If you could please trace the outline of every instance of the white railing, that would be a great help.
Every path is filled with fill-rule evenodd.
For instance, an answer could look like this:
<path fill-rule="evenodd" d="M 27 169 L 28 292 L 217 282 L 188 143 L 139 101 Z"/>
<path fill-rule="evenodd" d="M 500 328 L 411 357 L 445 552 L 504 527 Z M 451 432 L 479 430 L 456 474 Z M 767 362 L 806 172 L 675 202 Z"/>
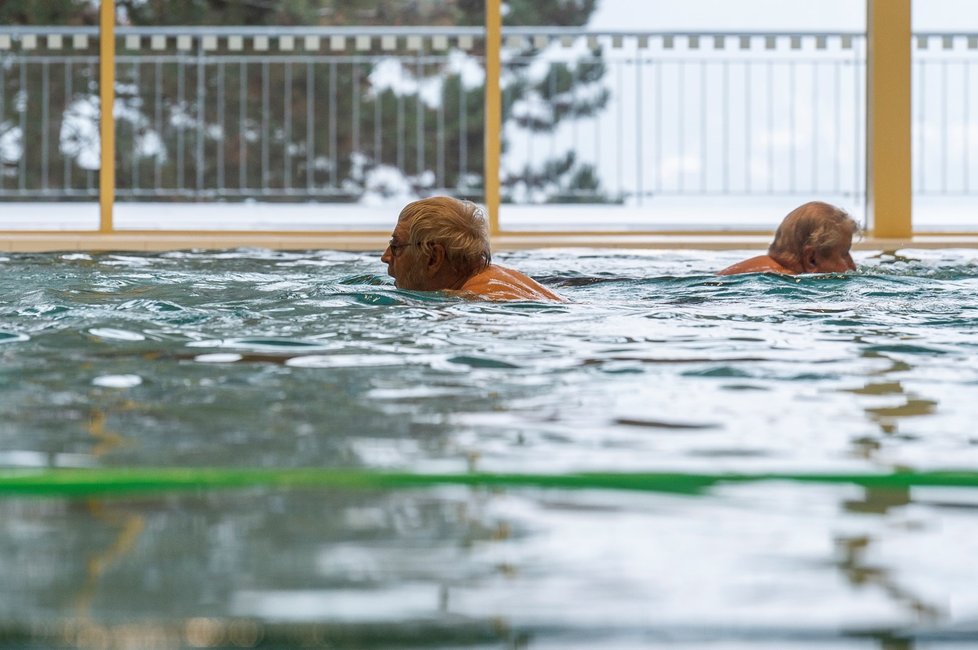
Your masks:
<path fill-rule="evenodd" d="M 440 192 L 477 197 L 482 193 L 483 35 L 481 28 L 119 28 L 117 64 L 117 196 L 124 199 L 356 201 L 372 193 L 421 195 Z M 865 37 L 858 33 L 749 33 L 599 32 L 562 28 L 505 28 L 503 34 L 503 199 L 513 203 L 600 202 L 640 206 L 659 196 L 833 195 L 861 199 L 865 191 Z M 0 27 L 0 200 L 97 197 L 98 136 L 96 29 Z M 978 36 L 966 34 L 916 34 L 914 152 L 915 185 L 919 194 L 970 195 L 978 192 L 978 168 L 971 152 L 978 143 L 978 66 Z"/>

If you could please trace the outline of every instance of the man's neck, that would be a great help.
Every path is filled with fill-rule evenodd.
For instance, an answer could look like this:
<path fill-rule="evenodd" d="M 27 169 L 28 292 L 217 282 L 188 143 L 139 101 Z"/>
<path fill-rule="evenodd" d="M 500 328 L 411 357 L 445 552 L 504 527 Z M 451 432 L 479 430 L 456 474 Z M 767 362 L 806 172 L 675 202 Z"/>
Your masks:
<path fill-rule="evenodd" d="M 470 274 L 456 275 L 452 275 L 443 285 L 447 290 L 458 291 L 462 290 L 473 281 L 477 281 L 480 276 L 490 271 L 492 265 L 488 265 Z"/>
<path fill-rule="evenodd" d="M 790 274 L 799 274 L 804 272 L 804 268 L 801 268 L 801 264 L 791 264 L 787 263 L 781 259 L 775 257 L 769 254 L 768 256 L 786 272 Z"/>

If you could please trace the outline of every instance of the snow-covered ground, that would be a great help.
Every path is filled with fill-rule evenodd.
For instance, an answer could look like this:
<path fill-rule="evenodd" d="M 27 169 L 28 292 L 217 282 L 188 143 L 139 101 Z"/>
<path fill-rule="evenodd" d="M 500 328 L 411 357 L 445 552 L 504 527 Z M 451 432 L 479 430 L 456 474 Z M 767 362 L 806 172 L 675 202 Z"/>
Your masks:
<path fill-rule="evenodd" d="M 499 224 L 504 231 L 615 231 L 662 230 L 717 231 L 773 229 L 790 209 L 809 199 L 826 200 L 847 209 L 859 221 L 866 219 L 864 206 L 841 197 L 665 197 L 654 199 L 645 206 L 624 206 L 593 204 L 502 205 Z M 115 229 L 280 231 L 303 230 L 342 231 L 388 231 L 392 226 L 404 202 L 379 203 L 374 205 L 306 203 L 142 203 L 118 202 L 114 211 Z M 74 203 L 22 202 L 0 204 L 0 230 L 93 230 L 99 227 L 99 211 L 97 203 Z M 917 198 L 913 207 L 917 232 L 978 231 L 978 197 L 934 198 Z"/>

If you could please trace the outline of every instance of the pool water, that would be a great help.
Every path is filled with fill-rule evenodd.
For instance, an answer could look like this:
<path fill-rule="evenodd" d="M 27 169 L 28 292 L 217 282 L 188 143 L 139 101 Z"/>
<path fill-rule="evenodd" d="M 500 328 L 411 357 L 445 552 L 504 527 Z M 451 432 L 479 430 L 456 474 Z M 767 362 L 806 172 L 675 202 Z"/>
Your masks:
<path fill-rule="evenodd" d="M 150 254 L 25 254 L 0 257 L 0 469 L 148 467 L 368 468 L 429 472 L 846 472 L 978 468 L 978 251 L 951 250 L 856 255 L 858 273 L 800 277 L 712 275 L 748 253 L 551 250 L 496 255 L 498 262 L 525 271 L 569 299 L 565 304 L 479 302 L 394 289 L 376 253 L 237 251 Z M 978 490 L 941 488 L 883 489 L 768 481 L 718 486 L 701 494 L 447 486 L 405 490 L 245 488 L 83 498 L 0 495 L 0 647 L 175 647 L 786 648 L 964 647 L 978 638 Z"/>

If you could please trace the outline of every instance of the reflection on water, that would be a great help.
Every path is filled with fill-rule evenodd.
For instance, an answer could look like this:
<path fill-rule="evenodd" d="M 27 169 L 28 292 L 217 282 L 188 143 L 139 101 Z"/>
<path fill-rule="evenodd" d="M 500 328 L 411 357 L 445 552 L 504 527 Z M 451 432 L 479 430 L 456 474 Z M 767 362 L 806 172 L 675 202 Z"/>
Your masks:
<path fill-rule="evenodd" d="M 740 254 L 534 252 L 499 257 L 552 285 L 570 300 L 561 305 L 479 303 L 394 289 L 374 256 L 331 252 L 230 251 L 199 253 L 10 256 L 0 277 L 0 466 L 20 468 L 106 466 L 373 467 L 433 471 L 595 471 L 658 470 L 770 472 L 974 468 L 978 463 L 973 423 L 978 415 L 977 269 L 970 253 L 947 251 L 864 258 L 858 274 L 797 278 L 711 275 Z M 977 639 L 978 521 L 974 499 L 907 491 L 760 483 L 722 487 L 700 496 L 451 488 L 396 491 L 250 490 L 99 500 L 4 498 L 0 504 L 0 645 L 112 647 L 656 647 L 958 647 Z"/>
<path fill-rule="evenodd" d="M 75 599 L 74 609 L 76 618 L 81 621 L 92 622 L 91 612 L 98 588 L 105 573 L 116 563 L 131 551 L 144 528 L 144 520 L 142 516 L 118 511 L 100 502 L 93 501 L 86 504 L 94 519 L 104 522 L 110 528 L 119 532 L 108 548 L 89 557 L 86 563 L 87 569 L 86 579 Z"/>

